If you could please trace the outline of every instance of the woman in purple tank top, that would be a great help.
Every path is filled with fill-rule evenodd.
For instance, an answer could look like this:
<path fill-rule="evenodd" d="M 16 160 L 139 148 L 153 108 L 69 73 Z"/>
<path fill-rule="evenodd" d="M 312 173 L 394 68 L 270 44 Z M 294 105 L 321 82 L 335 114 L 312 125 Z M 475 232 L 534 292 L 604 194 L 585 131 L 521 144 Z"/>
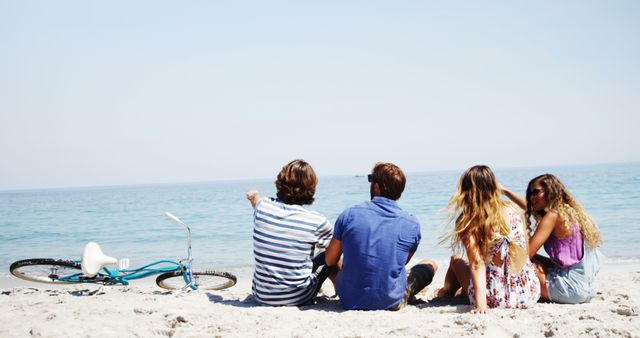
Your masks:
<path fill-rule="evenodd" d="M 567 189 L 554 175 L 546 174 L 533 178 L 528 185 L 525 199 L 503 187 L 503 192 L 507 197 L 526 210 L 526 219 L 528 227 L 532 230 L 531 218 L 535 218 L 536 226 L 529 243 L 529 255 L 536 265 L 536 271 L 541 284 L 541 296 L 545 299 L 560 303 L 580 303 L 589 301 L 595 294 L 596 284 L 595 277 L 600 267 L 601 255 L 597 249 L 601 242 L 599 230 L 596 224 L 572 196 Z M 536 254 L 543 244 L 549 258 Z"/>

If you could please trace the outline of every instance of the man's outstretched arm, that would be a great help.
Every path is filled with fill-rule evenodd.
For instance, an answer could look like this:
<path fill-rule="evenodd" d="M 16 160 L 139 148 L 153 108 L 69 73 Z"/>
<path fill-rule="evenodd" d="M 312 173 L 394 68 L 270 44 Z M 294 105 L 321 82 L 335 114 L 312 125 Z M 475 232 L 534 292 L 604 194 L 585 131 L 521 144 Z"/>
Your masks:
<path fill-rule="evenodd" d="M 247 192 L 246 197 L 249 201 L 254 209 L 256 208 L 256 205 L 261 196 L 257 190 L 251 190 Z"/>

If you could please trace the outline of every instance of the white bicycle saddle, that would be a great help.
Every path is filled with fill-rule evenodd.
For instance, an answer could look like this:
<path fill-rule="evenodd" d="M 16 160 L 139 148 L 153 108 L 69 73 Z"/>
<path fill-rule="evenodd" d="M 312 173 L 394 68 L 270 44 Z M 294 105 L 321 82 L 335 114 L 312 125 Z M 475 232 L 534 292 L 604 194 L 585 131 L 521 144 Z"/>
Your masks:
<path fill-rule="evenodd" d="M 89 242 L 85 247 L 83 252 L 81 266 L 83 272 L 85 276 L 90 277 L 95 277 L 102 267 L 106 265 L 112 264 L 116 264 L 119 262 L 116 258 L 105 255 L 98 244 L 94 242 Z"/>

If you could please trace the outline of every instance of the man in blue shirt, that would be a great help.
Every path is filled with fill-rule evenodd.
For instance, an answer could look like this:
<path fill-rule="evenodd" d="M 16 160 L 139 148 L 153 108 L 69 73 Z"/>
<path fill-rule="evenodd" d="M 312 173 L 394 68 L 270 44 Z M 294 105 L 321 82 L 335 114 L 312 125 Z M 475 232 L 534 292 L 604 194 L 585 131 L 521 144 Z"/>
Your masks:
<path fill-rule="evenodd" d="M 344 211 L 335 222 L 334 235 L 326 252 L 325 261 L 328 266 L 336 265 L 342 255 L 342 267 L 337 276 L 336 283 L 336 290 L 345 309 L 380 310 L 384 309 L 397 310 L 406 305 L 407 301 L 431 282 L 437 268 L 436 263 L 425 259 L 413 267 L 407 277 L 405 266 L 416 250 L 421 238 L 419 222 L 416 217 L 402 210 L 397 203 L 405 187 L 406 179 L 401 169 L 392 163 L 377 163 L 369 176 L 371 200 L 354 206 Z"/>

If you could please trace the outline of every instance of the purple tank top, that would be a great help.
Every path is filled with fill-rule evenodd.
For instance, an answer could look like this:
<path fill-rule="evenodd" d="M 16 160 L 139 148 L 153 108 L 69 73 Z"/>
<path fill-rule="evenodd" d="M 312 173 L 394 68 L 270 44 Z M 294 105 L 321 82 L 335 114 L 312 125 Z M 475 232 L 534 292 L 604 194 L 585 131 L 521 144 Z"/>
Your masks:
<path fill-rule="evenodd" d="M 552 234 L 550 236 L 544 244 L 545 251 L 546 251 L 550 258 L 562 268 L 568 268 L 579 262 L 582 258 L 583 254 L 583 237 L 576 223 L 572 224 L 572 232 L 570 236 L 560 239 Z"/>

